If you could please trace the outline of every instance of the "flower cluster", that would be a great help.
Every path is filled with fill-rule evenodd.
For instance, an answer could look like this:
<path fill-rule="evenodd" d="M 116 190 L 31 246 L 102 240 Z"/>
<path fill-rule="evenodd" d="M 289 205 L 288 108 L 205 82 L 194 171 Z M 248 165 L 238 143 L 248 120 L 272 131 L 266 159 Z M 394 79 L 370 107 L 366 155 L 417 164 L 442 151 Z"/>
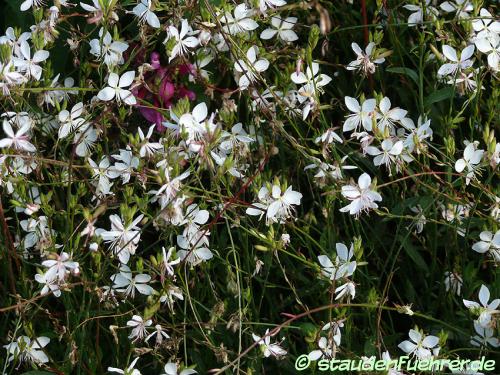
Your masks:
<path fill-rule="evenodd" d="M 7 355 L 0 362 L 3 373 L 50 370 L 59 373 L 179 374 L 212 373 L 286 373 L 298 353 L 307 353 L 307 361 L 355 356 L 389 359 L 397 352 L 422 360 L 455 358 L 457 352 L 476 356 L 499 347 L 498 267 L 500 259 L 500 144 L 497 140 L 500 57 L 500 28 L 495 1 L 437 1 L 319 2 L 289 0 L 217 1 L 96 0 L 85 2 L 25 0 L 18 5 L 20 25 L 8 27 L 0 37 L 0 237 L 1 343 Z M 403 374 L 391 366 L 389 375 Z M 481 374 L 468 367 L 467 374 Z"/>

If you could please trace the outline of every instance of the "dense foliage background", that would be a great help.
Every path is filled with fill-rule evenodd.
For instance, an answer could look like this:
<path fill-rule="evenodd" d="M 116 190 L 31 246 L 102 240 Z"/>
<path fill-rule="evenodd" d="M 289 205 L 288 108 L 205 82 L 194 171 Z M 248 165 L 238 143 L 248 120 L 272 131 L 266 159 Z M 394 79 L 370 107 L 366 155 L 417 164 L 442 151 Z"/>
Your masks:
<path fill-rule="evenodd" d="M 294 373 L 298 356 L 309 353 L 311 374 L 318 356 L 348 359 L 408 355 L 441 358 L 500 358 L 498 314 L 500 243 L 499 133 L 499 86 L 500 26 L 496 1 L 249 1 L 243 9 L 239 1 L 144 1 L 138 11 L 136 1 L 95 1 L 93 5 L 28 0 L 29 9 L 20 12 L 21 1 L 4 2 L 0 51 L 3 124 L 1 147 L 0 342 L 5 348 L 0 358 L 2 373 L 11 374 L 37 369 L 60 374 L 105 374 L 112 367 L 145 374 L 175 373 L 166 363 L 204 373 Z M 410 345 L 417 332 L 421 331 L 420 352 Z M 268 38 L 262 32 L 279 25 L 281 31 Z M 35 51 L 48 51 L 46 58 L 36 62 Z"/>

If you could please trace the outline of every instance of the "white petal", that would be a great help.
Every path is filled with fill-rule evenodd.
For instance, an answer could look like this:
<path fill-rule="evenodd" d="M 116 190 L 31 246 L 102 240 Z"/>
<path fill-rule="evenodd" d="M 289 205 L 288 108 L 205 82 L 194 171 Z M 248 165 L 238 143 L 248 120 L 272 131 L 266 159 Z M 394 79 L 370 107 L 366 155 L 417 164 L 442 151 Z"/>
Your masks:
<path fill-rule="evenodd" d="M 347 96 L 344 99 L 346 105 L 350 111 L 354 113 L 358 113 L 361 109 L 361 108 L 358 101 L 354 98 Z"/>
<path fill-rule="evenodd" d="M 487 306 L 490 298 L 490 292 L 488 288 L 484 285 L 482 285 L 479 292 L 479 300 L 483 306 Z"/>
<path fill-rule="evenodd" d="M 276 201 L 272 203 L 271 204 L 268 208 L 267 213 L 267 218 L 274 218 L 276 214 L 281 206 L 281 202 L 277 201 Z"/>
<path fill-rule="evenodd" d="M 460 159 L 456 161 L 455 166 L 455 170 L 460 173 L 465 169 L 466 163 L 464 159 Z"/>
<path fill-rule="evenodd" d="M 422 345 L 428 348 L 432 348 L 436 346 L 439 342 L 439 338 L 435 336 L 426 336 L 422 342 Z"/>
<path fill-rule="evenodd" d="M 276 35 L 277 31 L 278 30 L 267 28 L 269 29 L 265 29 L 260 35 L 260 38 L 264 40 L 268 40 L 272 38 Z"/>
<path fill-rule="evenodd" d="M 449 60 L 454 62 L 458 62 L 458 58 L 455 49 L 448 45 L 443 45 L 442 49 L 443 51 L 444 56 Z"/>
<path fill-rule="evenodd" d="M 407 353 L 411 353 L 416 349 L 416 345 L 413 343 L 407 340 L 404 341 L 397 346 L 402 350 Z"/>
<path fill-rule="evenodd" d="M 154 289 L 151 286 L 142 284 L 136 284 L 135 286 L 136 288 L 139 292 L 140 293 L 144 295 L 151 295 L 154 293 Z"/>
<path fill-rule="evenodd" d="M 482 241 L 476 242 L 478 243 L 473 244 L 472 249 L 477 252 L 480 253 L 484 253 L 488 251 L 490 247 L 490 244 L 486 242 Z"/>
<path fill-rule="evenodd" d="M 40 50 L 36 52 L 35 53 L 32 60 L 33 60 L 33 62 L 37 63 L 41 62 L 45 60 L 49 57 L 49 52 L 44 50 Z"/>
<path fill-rule="evenodd" d="M 107 87 L 103 89 L 97 94 L 97 96 L 100 100 L 107 101 L 112 100 L 115 96 L 115 91 L 114 89 L 110 87 Z"/>
<path fill-rule="evenodd" d="M 135 77 L 135 71 L 127 71 L 120 77 L 119 82 L 119 87 L 123 88 L 127 87 L 131 85 Z M 112 86 L 110 82 L 110 86 L 114 87 Z"/>
<path fill-rule="evenodd" d="M 125 103 L 129 105 L 135 105 L 137 102 L 135 97 L 130 91 L 126 90 L 121 90 L 120 92 L 120 96 L 124 102 Z"/>
<path fill-rule="evenodd" d="M 359 178 L 358 180 L 358 184 L 361 189 L 366 189 L 370 186 L 371 182 L 371 178 L 367 173 L 363 173 Z"/>
<path fill-rule="evenodd" d="M 460 61 L 462 61 L 462 62 L 467 60 L 473 55 L 475 48 L 475 46 L 473 45 L 469 45 L 462 51 Z"/>
<path fill-rule="evenodd" d="M 422 336 L 418 331 L 411 329 L 409 332 L 409 336 L 411 340 L 412 340 L 416 343 L 418 343 L 422 340 Z"/>
<path fill-rule="evenodd" d="M 147 21 L 150 26 L 154 28 L 159 28 L 160 26 L 160 22 L 158 18 L 154 12 L 149 11 L 147 15 Z"/>
<path fill-rule="evenodd" d="M 389 98 L 388 97 L 384 97 L 381 101 L 379 105 L 380 110 L 382 113 L 386 113 L 390 110 L 391 106 L 391 103 Z"/>
<path fill-rule="evenodd" d="M 108 85 L 113 88 L 118 87 L 119 77 L 116 73 L 110 73 L 108 79 Z"/>
<path fill-rule="evenodd" d="M 193 112 L 194 113 L 192 113 L 195 119 L 199 122 L 201 122 L 205 120 L 207 116 L 208 112 L 208 110 L 207 105 L 203 102 L 194 107 Z"/>

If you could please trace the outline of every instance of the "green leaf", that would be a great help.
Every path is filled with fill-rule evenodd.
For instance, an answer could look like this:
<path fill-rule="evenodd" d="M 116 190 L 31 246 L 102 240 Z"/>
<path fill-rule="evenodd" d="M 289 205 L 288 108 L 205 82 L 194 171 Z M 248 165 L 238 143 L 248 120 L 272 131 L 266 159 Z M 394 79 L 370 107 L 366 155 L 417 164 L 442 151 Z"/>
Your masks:
<path fill-rule="evenodd" d="M 449 99 L 453 97 L 455 93 L 455 91 L 453 87 L 447 87 L 442 89 L 435 91 L 428 96 L 424 101 L 424 106 L 426 107 L 434 103 L 435 103 Z"/>
<path fill-rule="evenodd" d="M 400 238 L 404 241 L 403 243 L 403 247 L 405 251 L 418 268 L 427 273 L 428 273 L 429 269 L 425 261 L 416 248 L 412 245 L 408 239 L 404 240 L 406 239 Z"/>
<path fill-rule="evenodd" d="M 25 372 L 22 374 L 20 375 L 54 375 L 52 374 L 54 373 L 45 371 L 37 370 L 30 370 L 32 371 Z"/>
<path fill-rule="evenodd" d="M 297 325 L 299 326 L 301 331 L 306 335 L 314 335 L 316 332 L 317 328 L 314 324 L 308 322 L 302 323 L 301 323 Z"/>
<path fill-rule="evenodd" d="M 405 75 L 409 77 L 418 85 L 419 83 L 419 78 L 417 72 L 409 68 L 401 67 L 391 67 L 386 69 L 387 72 Z"/>

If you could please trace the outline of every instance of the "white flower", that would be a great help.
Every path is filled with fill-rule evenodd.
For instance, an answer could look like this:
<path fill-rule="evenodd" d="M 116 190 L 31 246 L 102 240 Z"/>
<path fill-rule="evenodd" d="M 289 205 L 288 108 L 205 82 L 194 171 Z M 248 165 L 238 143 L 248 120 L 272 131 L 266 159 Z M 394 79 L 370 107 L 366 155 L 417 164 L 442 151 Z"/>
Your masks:
<path fill-rule="evenodd" d="M 418 234 L 423 232 L 424 227 L 427 222 L 426 218 L 424 215 L 422 207 L 419 205 L 411 207 L 410 206 L 410 210 L 416 214 L 416 229 L 417 227 L 416 233 Z"/>
<path fill-rule="evenodd" d="M 243 3 L 236 6 L 234 10 L 234 17 L 230 12 L 226 12 L 221 16 L 220 21 L 223 25 L 223 31 L 232 35 L 236 35 L 236 34 L 254 30 L 258 28 L 258 24 L 251 18 L 255 12 L 251 9 L 248 9 L 246 4 Z"/>
<path fill-rule="evenodd" d="M 59 113 L 58 118 L 61 125 L 58 132 L 59 139 L 63 139 L 76 129 L 81 126 L 85 123 L 85 119 L 80 117 L 83 112 L 84 106 L 82 102 L 79 102 L 72 107 L 71 112 L 67 110 L 63 110 Z"/>
<path fill-rule="evenodd" d="M 169 26 L 168 30 L 169 32 L 169 36 L 174 38 L 176 42 L 172 50 L 169 58 L 169 62 L 173 60 L 177 56 L 184 56 L 188 50 L 197 46 L 199 42 L 197 38 L 193 36 L 188 36 L 190 29 L 187 19 L 183 19 L 181 23 L 181 28 L 180 33 L 177 28 L 173 26 Z"/>
<path fill-rule="evenodd" d="M 448 45 L 443 45 L 442 49 L 443 53 L 447 60 L 451 61 L 451 63 L 446 63 L 441 66 L 437 72 L 438 76 L 454 75 L 458 72 L 467 69 L 473 65 L 473 61 L 470 59 L 473 54 L 475 49 L 474 45 L 470 45 L 463 49 L 460 55 L 460 59 L 458 59 L 456 50 Z"/>
<path fill-rule="evenodd" d="M 77 271 L 80 263 L 72 261 L 70 255 L 63 251 L 60 255 L 56 255 L 56 260 L 51 260 L 53 259 L 43 261 L 42 264 L 43 266 L 48 268 L 45 275 L 45 278 L 50 281 L 52 280 L 56 280 L 60 282 L 63 282 L 68 274 L 72 271 Z"/>
<path fill-rule="evenodd" d="M 484 153 L 484 150 L 478 149 L 475 142 L 470 142 L 466 147 L 464 151 L 464 157 L 456 161 L 455 165 L 455 169 L 458 173 L 462 173 L 466 168 L 466 184 L 468 185 L 471 179 L 475 178 L 475 173 Z"/>
<path fill-rule="evenodd" d="M 162 144 L 157 142 L 150 142 L 149 140 L 152 135 L 156 125 L 153 124 L 148 130 L 146 137 L 141 128 L 138 128 L 139 137 L 141 141 L 141 145 L 139 153 L 141 157 L 151 157 L 156 153 L 163 149 Z"/>
<path fill-rule="evenodd" d="M 42 67 L 38 65 L 40 63 L 46 60 L 49 56 L 49 52 L 44 50 L 39 50 L 34 53 L 33 57 L 31 57 L 31 51 L 28 42 L 22 41 L 20 48 L 20 53 L 19 57 L 14 57 L 12 61 L 13 61 L 14 65 L 18 68 L 19 72 L 24 72 L 27 78 L 31 78 L 32 77 L 36 80 L 40 80 L 42 72 Z"/>
<path fill-rule="evenodd" d="M 153 202 L 159 201 L 160 206 L 162 209 L 166 208 L 169 203 L 176 198 L 178 194 L 182 187 L 182 181 L 190 175 L 190 171 L 187 171 L 172 179 L 171 180 L 168 173 L 166 174 L 168 181 L 166 184 L 162 185 L 158 191 L 150 191 L 150 194 L 154 194 L 152 201 Z"/>
<path fill-rule="evenodd" d="M 346 282 L 346 283 L 335 289 L 336 296 L 335 300 L 338 300 L 345 296 L 350 296 L 351 300 L 355 298 L 355 284 L 351 281 Z"/>
<path fill-rule="evenodd" d="M 100 20 L 104 16 L 102 15 L 107 14 L 109 18 L 115 21 L 119 21 L 118 15 L 112 10 L 110 6 L 113 0 L 92 0 L 93 5 L 90 5 L 80 2 L 80 6 L 87 11 L 95 14 L 95 19 Z"/>
<path fill-rule="evenodd" d="M 252 204 L 252 207 L 247 208 L 246 213 L 253 216 L 261 216 L 266 212 L 266 224 L 278 222 L 282 223 L 287 219 L 292 216 L 294 208 L 292 207 L 295 205 L 300 205 L 300 201 L 302 197 L 301 193 L 292 190 L 292 186 L 288 187 L 286 191 L 282 193 L 280 186 L 276 185 L 272 186 L 271 194 L 266 186 L 264 186 L 259 190 L 258 197 L 260 201 Z"/>
<path fill-rule="evenodd" d="M 272 336 L 276 335 L 277 332 L 273 334 L 269 334 L 269 329 L 267 329 L 265 333 L 265 337 L 263 338 L 253 333 L 252 332 L 252 336 L 255 342 L 259 344 L 263 353 L 266 358 L 270 356 L 279 357 L 285 356 L 288 352 L 278 344 L 271 344 L 270 340 Z"/>
<path fill-rule="evenodd" d="M 37 248 L 42 247 L 46 244 L 51 244 L 52 242 L 51 236 L 55 236 L 55 231 L 50 229 L 47 218 L 46 216 L 40 216 L 38 219 L 30 218 L 27 220 L 22 220 L 20 223 L 22 229 L 26 232 L 28 232 L 23 241 L 24 249 L 28 249 L 36 246 Z"/>
<path fill-rule="evenodd" d="M 459 95 L 463 95 L 468 92 L 472 92 L 476 91 L 477 87 L 477 83 L 474 77 L 475 72 L 471 72 L 467 73 L 460 71 L 456 77 L 451 78 L 446 82 L 451 85 L 455 85 L 457 87 L 457 91 Z M 480 89 L 485 89 L 482 85 Z"/>
<path fill-rule="evenodd" d="M 416 129 L 412 120 L 407 118 L 402 119 L 402 124 L 406 128 L 410 130 L 405 139 L 404 142 L 405 149 L 411 154 L 416 149 L 419 154 L 427 145 L 423 142 L 428 138 L 432 139 L 433 131 L 430 126 L 431 122 L 430 119 L 422 123 L 423 119 L 419 116 L 418 122 L 418 126 Z M 408 121 L 403 121 L 404 120 L 410 120 Z"/>
<path fill-rule="evenodd" d="M 384 97 L 379 104 L 379 111 L 376 118 L 378 127 L 383 133 L 387 126 L 391 131 L 395 128 L 395 124 L 401 121 L 405 117 L 408 112 L 398 107 L 391 109 L 391 102 L 388 97 Z"/>
<path fill-rule="evenodd" d="M 352 43 L 351 47 L 357 56 L 356 60 L 352 61 L 347 65 L 346 70 L 357 70 L 361 71 L 365 74 L 374 74 L 376 68 L 376 64 L 381 64 L 386 60 L 383 57 L 374 59 L 373 53 L 375 47 L 375 43 L 371 42 L 366 46 L 364 53 L 357 43 Z"/>
<path fill-rule="evenodd" d="M 483 38 L 494 35 L 500 33 L 500 22 L 495 20 L 495 18 L 487 9 L 483 8 L 480 11 L 480 18 L 476 19 L 472 21 L 472 26 L 474 30 L 477 33 L 476 38 Z"/>
<path fill-rule="evenodd" d="M 291 80 L 295 83 L 303 86 L 298 90 L 298 94 L 302 96 L 309 97 L 317 92 L 321 90 L 321 88 L 331 82 L 331 77 L 325 74 L 319 74 L 319 64 L 315 62 L 312 62 L 311 67 L 308 66 L 305 75 L 302 71 L 294 72 L 291 76 Z"/>
<path fill-rule="evenodd" d="M 173 266 L 179 264 L 181 260 L 180 258 L 176 258 L 172 260 L 170 260 L 171 257 L 175 248 L 171 246 L 166 254 L 165 249 L 166 248 L 162 247 L 163 261 L 167 275 L 172 276 L 170 277 L 174 276 L 174 271 Z"/>
<path fill-rule="evenodd" d="M 18 72 L 13 69 L 13 63 L 14 62 L 10 61 L 6 63 L 0 62 L 0 87 L 2 91 L 2 94 L 6 96 L 10 95 L 10 86 L 14 86 L 22 84 L 26 79 L 22 74 Z"/>
<path fill-rule="evenodd" d="M 376 105 L 376 99 L 368 99 L 364 101 L 362 105 L 360 105 L 357 99 L 348 96 L 344 97 L 345 103 L 348 108 L 353 114 L 347 116 L 343 126 L 343 131 L 346 132 L 353 130 L 357 131 L 358 127 L 362 126 L 366 131 L 371 131 L 373 118 Z"/>
<path fill-rule="evenodd" d="M 34 145 L 28 141 L 29 138 L 27 134 L 30 130 L 31 126 L 29 122 L 24 123 L 15 134 L 14 131 L 9 120 L 5 119 L 3 121 L 3 130 L 7 137 L 0 140 L 0 148 L 13 148 L 17 150 L 29 152 L 35 152 L 36 150 Z"/>
<path fill-rule="evenodd" d="M 237 123 L 231 128 L 231 132 L 223 131 L 221 137 L 220 149 L 226 152 L 230 152 L 231 151 L 240 144 L 247 144 L 255 141 L 253 138 L 249 137 L 243 127 L 242 123 Z"/>
<path fill-rule="evenodd" d="M 266 14 L 267 9 L 270 8 L 275 8 L 281 6 L 283 6 L 287 4 L 285 0 L 259 0 L 259 10 L 264 14 Z"/>
<path fill-rule="evenodd" d="M 381 144 L 381 151 L 377 147 L 371 146 L 367 147 L 366 151 L 370 156 L 375 156 L 373 161 L 375 166 L 379 166 L 383 164 L 389 169 L 392 164 L 398 162 L 400 156 L 403 151 L 404 145 L 402 141 L 398 141 L 394 143 L 390 138 L 386 138 Z"/>
<path fill-rule="evenodd" d="M 168 362 L 164 367 L 164 373 L 163 373 L 159 375 L 187 375 L 198 374 L 196 373 L 198 372 L 193 369 L 184 369 L 179 372 L 177 364 L 173 362 Z"/>
<path fill-rule="evenodd" d="M 179 250 L 177 254 L 182 261 L 186 260 L 190 265 L 195 266 L 201 263 L 209 260 L 213 257 L 213 253 L 211 251 L 208 247 L 204 246 L 203 240 L 197 240 L 201 237 L 199 235 L 195 235 L 191 242 L 185 236 L 177 235 L 177 245 L 183 250 Z"/>
<path fill-rule="evenodd" d="M 271 22 L 272 28 L 265 29 L 260 35 L 260 39 L 266 40 L 270 39 L 277 35 L 279 39 L 285 42 L 292 42 L 298 40 L 298 36 L 292 29 L 295 25 L 297 21 L 297 17 L 288 17 L 284 19 L 280 17 L 272 17 Z"/>
<path fill-rule="evenodd" d="M 266 213 L 268 207 L 271 202 L 270 194 L 269 193 L 269 189 L 265 186 L 264 186 L 259 190 L 258 194 L 258 198 L 260 202 L 256 202 L 252 204 L 252 206 L 247 208 L 246 210 L 246 214 L 253 216 L 259 216 L 259 220 L 263 215 L 265 213 Z"/>
<path fill-rule="evenodd" d="M 412 329 L 409 332 L 409 336 L 410 340 L 406 340 L 399 344 L 398 346 L 401 350 L 410 355 L 414 355 L 416 357 L 421 360 L 430 358 L 433 356 L 433 352 L 437 351 L 439 348 L 438 344 L 439 342 L 439 338 L 431 335 L 427 336 L 423 336 L 420 332 Z"/>
<path fill-rule="evenodd" d="M 187 143 L 192 151 L 197 152 L 202 148 L 198 143 L 201 140 L 209 133 L 214 132 L 217 125 L 213 122 L 215 116 L 213 113 L 208 119 L 208 110 L 207 106 L 203 101 L 194 107 L 191 113 L 184 113 L 178 120 L 178 128 L 183 132 L 187 133 Z"/>
<path fill-rule="evenodd" d="M 272 221 L 280 219 L 281 220 L 292 216 L 293 205 L 300 205 L 302 194 L 299 192 L 292 190 L 292 186 L 288 187 L 285 192 L 282 193 L 281 189 L 278 185 L 273 185 L 272 190 L 272 199 L 274 200 L 268 207 L 266 216 L 269 221 Z"/>
<path fill-rule="evenodd" d="M 113 41 L 112 37 L 110 33 L 101 28 L 99 32 L 99 39 L 92 39 L 90 42 L 90 53 L 100 59 L 103 59 L 104 63 L 108 66 L 108 68 L 118 64 L 124 64 L 123 54 L 128 48 L 128 44 L 125 42 L 117 41 Z"/>
<path fill-rule="evenodd" d="M 99 32 L 99 39 L 92 39 L 90 42 L 90 53 L 100 59 L 103 59 L 104 63 L 108 66 L 108 68 L 118 64 L 124 64 L 123 54 L 128 48 L 128 44 L 125 42 L 117 41 L 113 41 L 112 37 L 110 33 L 101 28 Z"/>
<path fill-rule="evenodd" d="M 295 100 L 299 102 L 303 106 L 302 111 L 302 117 L 304 121 L 307 118 L 310 112 L 318 107 L 317 99 L 316 98 L 318 93 L 322 93 L 323 91 L 322 87 L 331 82 L 331 77 L 325 74 L 319 74 L 319 63 L 313 62 L 310 67 L 308 66 L 305 74 L 300 71 L 296 71 L 291 75 L 291 79 L 294 83 L 303 85 L 297 91 L 297 95 L 289 92 L 284 100 L 290 108 L 289 112 L 291 108 L 292 115 L 294 114 Z"/>
<path fill-rule="evenodd" d="M 316 361 L 322 358 L 333 358 L 334 354 L 335 343 L 331 338 L 330 340 L 325 337 L 321 337 L 318 341 L 318 345 L 319 349 L 311 351 L 308 355 L 309 360 L 312 361 Z"/>
<path fill-rule="evenodd" d="M 334 142 L 343 143 L 343 141 L 341 137 L 335 132 L 333 128 L 329 128 L 320 136 L 315 139 L 315 143 L 317 143 L 330 144 Z"/>
<path fill-rule="evenodd" d="M 126 322 L 128 327 L 132 327 L 132 330 L 128 338 L 133 340 L 132 342 L 143 340 L 147 333 L 146 328 L 147 327 L 151 326 L 152 322 L 151 318 L 145 321 L 144 321 L 142 317 L 137 315 L 133 315 L 132 319 Z"/>
<path fill-rule="evenodd" d="M 459 18 L 469 18 L 469 12 L 473 11 L 473 6 L 471 2 L 467 0 L 454 0 L 452 1 L 446 1 L 440 4 L 440 8 L 444 11 L 449 13 L 454 11 Z"/>
<path fill-rule="evenodd" d="M 246 56 L 246 61 L 239 59 L 234 63 L 234 67 L 237 72 L 241 73 L 238 83 L 241 90 L 247 89 L 250 84 L 256 82 L 258 75 L 263 72 L 267 70 L 269 66 L 269 61 L 264 58 L 257 60 L 257 56 L 259 51 L 257 46 L 253 46 L 248 49 Z"/>
<path fill-rule="evenodd" d="M 147 284 L 151 281 L 151 276 L 144 274 L 137 274 L 136 276 L 132 276 L 132 273 L 129 267 L 124 264 L 121 264 L 119 273 L 112 275 L 110 279 L 114 283 L 112 288 L 119 292 L 124 293 L 125 296 L 129 296 L 134 299 L 136 290 L 141 294 L 148 296 L 154 294 L 154 289 Z"/>
<path fill-rule="evenodd" d="M 170 336 L 165 332 L 161 326 L 161 325 L 156 324 L 158 325 L 155 325 L 155 330 L 145 338 L 145 342 L 149 342 L 147 341 L 156 335 L 155 346 L 160 346 L 165 338 L 166 339 L 170 338 Z"/>
<path fill-rule="evenodd" d="M 482 327 L 479 323 L 475 321 L 474 324 L 474 328 L 477 334 L 477 335 L 473 336 L 470 341 L 473 346 L 483 346 L 490 345 L 496 348 L 500 346 L 500 342 L 498 338 L 494 336 L 495 332 L 493 328 L 487 327 Z"/>
<path fill-rule="evenodd" d="M 74 140 L 74 144 L 77 144 L 75 151 L 76 154 L 81 157 L 87 157 L 90 153 L 96 142 L 98 138 L 97 130 L 89 123 L 85 123 L 78 128 L 75 134 Z"/>
<path fill-rule="evenodd" d="M 132 151 L 128 148 L 124 150 L 121 148 L 118 155 L 112 155 L 113 158 L 120 161 L 115 163 L 113 168 L 110 172 L 109 175 L 113 178 L 121 177 L 123 185 L 129 182 L 132 173 L 138 168 L 139 164 L 139 159 L 133 155 Z"/>
<path fill-rule="evenodd" d="M 140 3 L 135 6 L 132 11 L 139 19 L 139 22 L 142 23 L 147 22 L 151 27 L 156 28 L 160 28 L 160 22 L 158 18 L 155 13 L 151 9 L 152 5 L 151 0 L 141 0 Z"/>
<path fill-rule="evenodd" d="M 457 223 L 457 234 L 464 236 L 465 234 L 465 229 L 461 226 L 463 219 L 469 217 L 470 210 L 472 206 L 470 205 L 455 205 L 450 203 L 445 206 L 441 203 L 437 205 L 441 209 L 442 217 L 449 222 L 453 223 Z"/>
<path fill-rule="evenodd" d="M 493 235 L 493 233 L 489 231 L 484 231 L 480 233 L 480 237 L 481 241 L 477 242 L 472 246 L 472 250 L 482 254 L 489 252 L 490 254 L 496 262 L 500 262 L 500 230 Z"/>
<path fill-rule="evenodd" d="M 489 303 L 490 296 L 490 292 L 488 288 L 484 285 L 482 285 L 479 292 L 479 300 L 481 304 L 476 302 L 464 299 L 463 300 L 464 305 L 475 314 L 479 314 L 477 321 L 481 326 L 486 328 L 491 326 L 492 321 L 492 315 L 499 312 L 497 309 L 500 304 L 500 299 L 494 299 Z"/>
<path fill-rule="evenodd" d="M 320 180 L 320 184 L 323 183 L 327 176 L 335 180 L 343 179 L 343 170 L 349 170 L 356 169 L 356 166 L 348 165 L 343 164 L 349 155 L 345 155 L 341 160 L 340 163 L 335 161 L 333 165 L 323 162 L 318 159 L 314 158 L 314 162 L 304 167 L 304 170 L 317 169 L 317 171 L 314 177 Z"/>
<path fill-rule="evenodd" d="M 134 368 L 139 358 L 137 356 L 131 363 L 128 367 L 122 370 L 117 368 L 112 367 L 108 367 L 107 371 L 110 372 L 115 372 L 120 374 L 129 375 L 141 375 L 140 371 Z"/>
<path fill-rule="evenodd" d="M 43 364 L 49 362 L 48 356 L 44 353 L 43 348 L 50 342 L 50 338 L 44 336 L 36 338 L 32 340 L 26 336 L 19 336 L 16 341 L 4 346 L 10 356 L 8 360 L 10 362 L 14 360 L 14 358 L 18 358 L 20 362 L 29 362 L 37 364 Z"/>
<path fill-rule="evenodd" d="M 39 283 L 44 285 L 39 294 L 43 296 L 46 295 L 50 292 L 56 297 L 60 297 L 61 293 L 57 281 L 52 278 L 47 278 L 47 274 L 39 274 L 39 273 L 35 275 L 35 280 Z"/>
<path fill-rule="evenodd" d="M 186 225 L 183 234 L 190 240 L 196 235 L 198 235 L 200 231 L 200 226 L 204 224 L 208 221 L 209 217 L 209 212 L 206 210 L 201 210 L 197 204 L 192 204 L 186 208 L 186 213 L 179 225 Z"/>
<path fill-rule="evenodd" d="M 481 37 L 475 38 L 474 41 L 475 45 L 479 51 L 488 55 L 487 59 L 489 67 L 495 72 L 500 71 L 500 35 L 496 34 L 491 34 Z"/>
<path fill-rule="evenodd" d="M 341 342 L 341 337 L 342 337 L 340 328 L 344 327 L 344 319 L 340 320 L 334 321 L 329 322 L 323 326 L 321 330 L 325 332 L 328 331 L 328 336 L 332 338 L 332 341 L 329 341 L 329 345 L 332 349 L 334 344 L 336 347 L 340 346 Z"/>
<path fill-rule="evenodd" d="M 413 26 L 424 23 L 424 13 L 423 8 L 417 5 L 408 4 L 403 6 L 406 9 L 412 12 L 408 18 L 407 22 L 409 26 Z M 425 12 L 428 17 L 429 15 L 433 21 L 439 14 L 439 11 L 434 7 L 430 4 L 432 0 L 425 0 Z"/>
<path fill-rule="evenodd" d="M 135 251 L 140 240 L 140 228 L 136 225 L 143 219 L 144 215 L 140 215 L 134 220 L 129 225 L 125 226 L 120 217 L 114 214 L 109 217 L 111 224 L 111 231 L 103 231 L 99 234 L 105 242 L 111 243 L 111 249 L 119 258 L 120 262 L 124 264 L 128 263 L 131 255 L 135 254 Z"/>
<path fill-rule="evenodd" d="M 113 184 L 109 180 L 110 178 L 114 178 L 112 173 L 109 172 L 110 163 L 108 158 L 104 157 L 98 165 L 91 159 L 89 157 L 88 162 L 92 170 L 93 180 L 97 186 L 96 195 L 98 196 L 110 194 L 111 192 L 110 190 Z"/>
<path fill-rule="evenodd" d="M 132 84 L 135 77 L 135 71 L 127 71 L 120 77 L 115 73 L 110 73 L 108 79 L 108 87 L 106 87 L 100 91 L 97 96 L 100 100 L 109 101 L 116 97 L 116 99 L 119 103 L 122 99 L 126 104 L 132 105 L 136 105 L 136 100 L 134 96 L 130 91 L 125 88 L 129 87 Z"/>
<path fill-rule="evenodd" d="M 463 280 L 461 276 L 455 272 L 451 272 L 447 271 L 444 275 L 445 275 L 445 281 L 444 279 L 445 287 L 447 292 L 452 291 L 450 292 L 454 293 L 459 296 L 461 295 L 461 289 L 463 284 Z"/>
<path fill-rule="evenodd" d="M 44 103 L 49 104 L 47 105 L 55 106 L 55 103 L 60 103 L 64 100 L 70 100 L 70 94 L 73 95 L 79 94 L 77 90 L 70 90 L 70 88 L 74 87 L 74 79 L 71 77 L 66 77 L 63 82 L 63 85 L 61 86 L 58 81 L 61 74 L 57 74 L 51 82 L 50 87 L 55 89 L 48 90 L 44 93 L 43 98 Z"/>
<path fill-rule="evenodd" d="M 341 243 L 336 243 L 336 251 L 337 255 L 335 259 L 335 263 L 333 263 L 328 256 L 324 255 L 318 256 L 318 261 L 322 267 L 321 271 L 322 275 L 332 280 L 336 280 L 347 277 L 351 276 L 354 272 L 357 266 L 357 261 L 350 261 L 354 255 L 354 247 L 352 243 L 348 250 L 347 246 Z"/>
<path fill-rule="evenodd" d="M 172 312 L 172 314 L 174 314 L 173 307 L 174 302 L 175 302 L 174 298 L 178 299 L 179 300 L 183 300 L 183 295 L 181 289 L 176 286 L 172 285 L 170 285 L 165 293 L 160 297 L 160 301 L 161 303 L 165 303 L 166 302 L 169 308 Z"/>
<path fill-rule="evenodd" d="M 20 9 L 21 11 L 25 11 L 31 8 L 32 7 L 35 9 L 39 8 L 44 5 L 44 1 L 42 0 L 26 0 L 21 4 Z"/>
<path fill-rule="evenodd" d="M 343 186 L 341 192 L 344 197 L 351 201 L 350 204 L 340 209 L 341 212 L 348 212 L 352 215 L 359 216 L 360 212 L 372 210 L 379 207 L 375 202 L 383 200 L 380 194 L 370 189 L 371 187 L 371 178 L 367 173 L 363 173 L 358 179 L 358 185 L 349 185 Z"/>

